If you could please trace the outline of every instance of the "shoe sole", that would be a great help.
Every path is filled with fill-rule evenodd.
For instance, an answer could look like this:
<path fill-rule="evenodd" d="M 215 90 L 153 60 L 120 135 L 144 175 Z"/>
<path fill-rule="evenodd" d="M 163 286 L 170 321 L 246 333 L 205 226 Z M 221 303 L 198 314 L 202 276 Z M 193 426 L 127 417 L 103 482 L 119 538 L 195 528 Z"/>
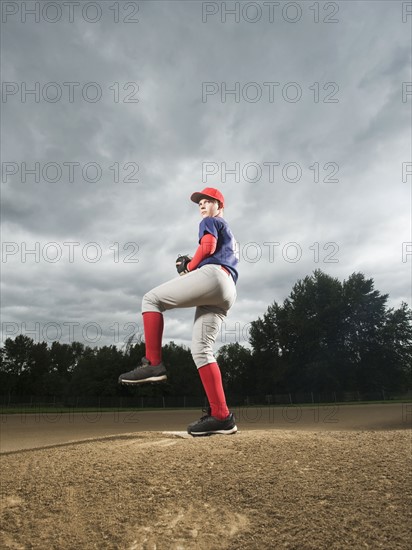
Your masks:
<path fill-rule="evenodd" d="M 120 382 L 121 384 L 130 385 L 140 384 L 145 383 L 154 382 L 158 382 L 162 381 L 167 380 L 167 376 L 166 375 L 163 375 L 159 376 L 153 376 L 148 378 L 137 380 L 121 380 Z"/>
<path fill-rule="evenodd" d="M 217 430 L 213 431 L 197 432 L 189 432 L 189 435 L 192 435 L 193 437 L 204 436 L 215 435 L 213 434 L 220 435 L 231 435 L 236 433 L 237 432 L 237 428 L 235 425 L 234 427 L 227 430 Z"/>

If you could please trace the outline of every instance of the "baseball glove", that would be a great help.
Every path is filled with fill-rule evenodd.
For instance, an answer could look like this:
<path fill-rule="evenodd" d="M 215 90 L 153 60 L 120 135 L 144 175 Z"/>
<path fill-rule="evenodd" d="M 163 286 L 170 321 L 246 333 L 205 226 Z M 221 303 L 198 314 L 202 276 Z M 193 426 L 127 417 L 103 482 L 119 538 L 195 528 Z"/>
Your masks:
<path fill-rule="evenodd" d="M 192 259 L 193 258 L 187 255 L 183 255 L 183 256 L 179 255 L 176 260 L 176 268 L 179 275 L 181 276 L 186 274 L 189 273 L 188 265 L 189 263 Z"/>

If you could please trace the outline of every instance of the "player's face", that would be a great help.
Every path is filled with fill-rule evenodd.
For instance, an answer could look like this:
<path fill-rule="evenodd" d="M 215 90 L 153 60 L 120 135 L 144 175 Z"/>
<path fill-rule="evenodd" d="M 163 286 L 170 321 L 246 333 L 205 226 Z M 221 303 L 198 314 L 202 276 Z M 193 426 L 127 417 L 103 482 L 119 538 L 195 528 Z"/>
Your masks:
<path fill-rule="evenodd" d="M 210 199 L 201 199 L 199 203 L 199 205 L 200 213 L 203 218 L 208 217 L 215 217 L 219 215 L 221 211 L 218 201 L 217 201 Z"/>

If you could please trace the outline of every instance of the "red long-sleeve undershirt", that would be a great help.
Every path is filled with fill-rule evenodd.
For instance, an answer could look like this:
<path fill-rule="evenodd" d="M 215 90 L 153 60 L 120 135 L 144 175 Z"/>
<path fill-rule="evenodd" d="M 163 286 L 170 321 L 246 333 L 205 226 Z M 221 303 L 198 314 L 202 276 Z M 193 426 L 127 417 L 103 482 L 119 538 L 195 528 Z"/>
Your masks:
<path fill-rule="evenodd" d="M 217 244 L 217 240 L 212 234 L 206 233 L 202 238 L 194 256 L 187 266 L 189 271 L 193 271 L 204 259 L 212 255 L 216 250 Z"/>

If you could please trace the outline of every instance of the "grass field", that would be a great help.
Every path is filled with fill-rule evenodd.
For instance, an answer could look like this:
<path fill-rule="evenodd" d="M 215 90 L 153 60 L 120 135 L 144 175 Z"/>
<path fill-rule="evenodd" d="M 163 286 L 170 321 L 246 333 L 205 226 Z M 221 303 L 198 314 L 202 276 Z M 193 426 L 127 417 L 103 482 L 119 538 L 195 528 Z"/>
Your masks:
<path fill-rule="evenodd" d="M 31 405 L 24 406 L 18 405 L 0 406 L 0 414 L 24 414 L 55 413 L 88 412 L 112 412 L 113 410 L 130 411 L 141 410 L 150 411 L 198 410 L 198 407 L 114 407 L 73 407 L 46 405 Z M 302 403 L 294 403 L 290 405 L 281 404 L 261 405 L 251 405 L 250 408 L 269 408 L 273 407 L 282 408 L 286 406 L 297 407 L 313 407 L 314 405 L 324 407 L 336 405 L 345 406 L 376 404 L 382 405 L 400 403 L 412 403 L 412 398 L 410 399 L 401 399 L 385 400 L 342 402 Z"/>

